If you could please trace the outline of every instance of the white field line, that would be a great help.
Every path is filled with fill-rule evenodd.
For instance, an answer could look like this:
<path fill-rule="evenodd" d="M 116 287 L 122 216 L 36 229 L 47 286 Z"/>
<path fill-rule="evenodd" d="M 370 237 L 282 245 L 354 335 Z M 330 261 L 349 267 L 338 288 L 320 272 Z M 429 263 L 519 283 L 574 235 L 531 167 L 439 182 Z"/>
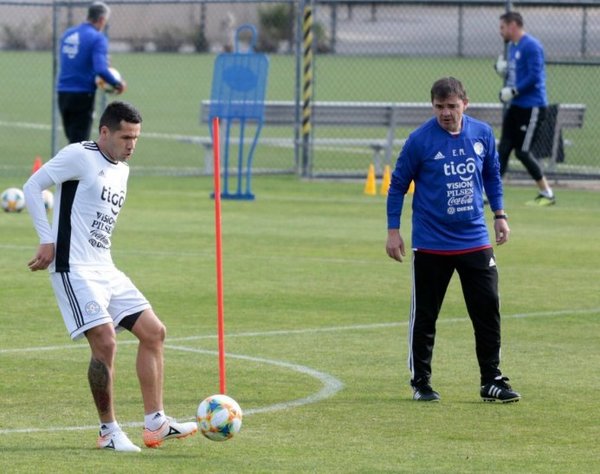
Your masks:
<path fill-rule="evenodd" d="M 226 338 L 247 337 L 265 337 L 310 334 L 332 332 L 380 329 L 407 326 L 407 321 L 395 322 L 338 326 L 318 328 L 309 328 L 293 330 L 282 330 L 249 332 L 235 333 L 228 333 Z M 600 307 L 596 308 L 582 309 L 569 309 L 554 311 L 547 311 L 528 313 L 517 313 L 510 315 L 503 314 L 501 319 L 514 319 L 544 317 L 556 317 L 568 315 L 587 314 L 593 314 L 600 313 Z M 48 346 L 40 346 L 24 348 L 20 348 L 0 349 L 0 355 L 13 353 L 38 352 L 77 349 L 88 349 L 87 343 L 73 343 L 71 344 Z M 217 335 L 212 334 L 210 335 L 205 335 L 178 337 L 168 337 L 167 343 L 199 340 L 216 339 Z M 438 320 L 437 324 L 444 324 L 468 321 L 468 317 L 457 317 L 455 318 L 442 318 Z M 130 345 L 137 344 L 137 340 L 132 340 L 119 341 L 119 345 Z"/>
<path fill-rule="evenodd" d="M 47 124 L 37 123 L 22 122 L 0 121 L 0 126 L 4 127 L 15 128 L 19 128 L 39 130 L 51 130 L 51 125 Z"/>
<path fill-rule="evenodd" d="M 196 140 L 202 135 L 187 135 L 170 133 L 152 132 L 143 131 L 142 137 L 161 140 L 168 140 L 184 142 L 194 144 L 194 140 Z M 47 131 L 51 130 L 51 125 L 42 123 L 18 122 L 0 121 L 0 127 L 16 128 Z M 319 148 L 328 151 L 333 151 L 360 154 L 372 154 L 371 151 L 363 146 L 354 147 L 350 146 L 340 147 L 328 145 L 320 145 Z M 281 148 L 293 148 L 293 143 L 281 142 L 283 143 L 268 143 L 262 145 L 264 146 L 275 146 Z M 59 124 L 59 129 L 62 130 L 62 128 Z M 261 144 L 259 139 L 258 144 Z"/>
<path fill-rule="evenodd" d="M 0 126 L 2 127 L 17 128 L 39 130 L 51 130 L 51 125 L 42 123 L 20 122 L 0 121 Z M 190 135 L 170 134 L 166 133 L 150 132 L 144 132 L 143 136 L 149 138 L 173 140 L 190 140 L 198 137 L 196 136 Z M 59 125 L 59 129 L 63 129 Z"/>
<path fill-rule="evenodd" d="M 150 257 L 158 257 L 171 256 L 175 258 L 193 257 L 214 259 L 214 250 L 201 251 L 157 250 L 114 250 L 112 253 L 115 257 L 131 255 L 142 255 Z M 373 265 L 373 259 L 342 258 L 324 257 L 309 257 L 297 254 L 296 258 L 306 262 L 341 264 L 346 264 L 350 263 L 360 265 Z M 246 259 L 266 261 L 275 261 L 288 260 L 295 257 L 290 255 L 278 255 L 263 256 L 247 254 L 235 256 L 236 259 Z M 29 245 L 0 244 L 0 250 L 15 251 L 21 251 L 33 254 L 37 248 L 35 244 Z"/>
<path fill-rule="evenodd" d="M 252 409 L 244 410 L 244 415 L 277 411 L 305 405 L 317 402 L 331 397 L 344 388 L 344 384 L 340 380 L 330 375 L 302 365 L 263 358 L 232 354 L 228 353 L 227 358 L 237 359 L 264 364 L 268 364 L 289 369 L 293 371 L 308 375 L 322 382 L 323 386 L 318 392 L 303 398 Z M 202 354 L 214 355 L 218 355 L 218 351 L 211 351 L 179 346 L 168 345 L 164 346 L 171 349 Z"/>
<path fill-rule="evenodd" d="M 227 357 L 286 368 L 316 378 L 324 385 L 319 391 L 306 397 L 243 411 L 247 415 L 284 410 L 317 402 L 333 396 L 345 387 L 343 382 L 333 376 L 302 365 L 281 361 L 228 353 Z M 320 328 L 310 328 L 295 330 L 285 330 L 235 333 L 226 335 L 228 338 L 237 337 L 267 337 L 297 335 L 332 332 L 369 330 L 405 326 L 408 322 L 392 322 L 386 323 L 340 326 Z M 579 314 L 593 314 L 600 313 L 600 308 L 549 311 L 530 313 L 519 313 L 511 315 L 504 315 L 502 319 L 516 319 L 540 317 L 556 317 Z M 5 434 L 47 432 L 93 430 L 98 430 L 97 425 L 54 427 L 40 428 L 0 429 L 0 435 Z M 37 352 L 76 349 L 87 349 L 87 344 L 75 344 L 24 348 L 0 349 L 0 355 L 28 352 Z M 169 343 L 165 347 L 170 349 L 209 355 L 217 355 L 217 351 L 212 351 L 172 345 L 171 342 L 180 342 L 207 339 L 215 339 L 216 335 L 201 335 L 168 339 Z M 468 321 L 466 317 L 441 319 L 437 322 L 449 324 Z M 124 427 L 141 427 L 144 423 L 138 422 L 120 423 Z M 138 344 L 135 340 L 121 341 L 120 344 Z"/>
<path fill-rule="evenodd" d="M 244 416 L 260 413 L 279 411 L 313 403 L 332 397 L 338 392 L 343 389 L 344 385 L 340 380 L 328 374 L 302 365 L 268 359 L 228 353 L 227 358 L 237 359 L 264 364 L 268 364 L 292 370 L 304 374 L 308 375 L 322 382 L 323 386 L 319 391 L 306 397 L 252 409 L 243 410 Z M 99 425 L 52 427 L 42 428 L 0 429 L 0 435 L 5 434 L 47 432 L 91 430 L 97 430 Z M 214 356 L 219 352 L 179 346 L 165 345 L 165 348 L 182 351 Z M 127 422 L 119 424 L 124 428 L 139 427 L 143 426 L 143 422 Z M 75 347 L 84 348 L 88 346 L 79 344 Z M 65 346 L 56 346 L 56 350 Z M 43 350 L 49 350 L 52 348 L 48 347 Z M 130 343 L 137 341 L 126 341 Z M 186 421 L 194 420 L 191 418 Z"/>
<path fill-rule="evenodd" d="M 226 338 L 249 337 L 265 337 L 299 335 L 320 333 L 363 330 L 383 329 L 407 326 L 407 321 L 395 322 L 338 326 L 289 330 L 259 331 L 253 332 L 227 333 Z M 584 315 L 600 313 L 600 307 L 584 309 L 569 309 L 553 311 L 545 311 L 529 313 L 517 313 L 509 315 L 503 314 L 502 320 L 542 317 L 555 317 L 580 314 Z M 84 342 L 50 346 L 41 346 L 22 348 L 0 349 L 0 354 L 39 352 L 78 349 L 88 349 L 88 345 Z M 176 337 L 167 337 L 167 347 L 170 343 L 200 340 L 217 339 L 217 334 L 209 334 L 205 335 Z M 454 318 L 440 318 L 437 323 L 444 324 L 463 322 L 468 321 L 468 317 L 456 317 Z M 137 344 L 137 340 L 129 340 L 119 341 L 119 345 L 130 345 Z"/>

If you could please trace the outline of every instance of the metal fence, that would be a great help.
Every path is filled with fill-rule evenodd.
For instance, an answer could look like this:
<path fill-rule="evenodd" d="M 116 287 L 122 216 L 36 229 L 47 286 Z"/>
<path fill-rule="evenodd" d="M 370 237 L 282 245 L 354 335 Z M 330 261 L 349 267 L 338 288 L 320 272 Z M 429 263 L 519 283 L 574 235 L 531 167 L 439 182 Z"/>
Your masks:
<path fill-rule="evenodd" d="M 364 2 L 321 0 L 313 3 L 261 1 L 149 1 L 119 0 L 107 2 L 112 8 L 109 30 L 111 62 L 123 75 L 130 86 L 122 98 L 136 104 L 144 115 L 144 132 L 131 168 L 134 173 L 202 174 L 209 171 L 206 141 L 208 126 L 200 121 L 200 102 L 209 98 L 215 55 L 232 49 L 235 29 L 246 22 L 257 26 L 260 37 L 256 48 L 269 54 L 270 68 L 267 98 L 271 101 L 295 101 L 299 107 L 286 125 L 265 125 L 254 159 L 255 171 L 294 172 L 310 176 L 363 176 L 372 161 L 379 166 L 397 155 L 411 126 L 397 126 L 391 155 L 382 154 L 375 144 L 388 135 L 386 127 L 313 124 L 307 136 L 301 111 L 308 89 L 310 101 L 365 102 L 428 102 L 429 87 L 439 76 L 454 75 L 465 83 L 472 103 L 497 103 L 501 81 L 492 66 L 504 47 L 498 33 L 500 15 L 505 9 L 504 1 L 402 1 Z M 56 115 L 53 84 L 57 66 L 54 47 L 60 34 L 70 25 L 84 21 L 88 2 L 75 1 L 0 1 L 0 63 L 2 83 L 0 90 L 0 170 L 3 175 L 27 176 L 36 155 L 45 160 L 66 143 Z M 600 74 L 600 1 L 536 1 L 512 2 L 525 18 L 525 30 L 539 38 L 546 48 L 548 100 L 556 104 L 581 104 L 585 106 L 583 128 L 562 129 L 561 142 L 565 152 L 558 161 L 544 160 L 550 177 L 599 177 L 600 95 L 596 92 Z M 512 177 L 526 176 L 519 162 L 510 161 Z M 306 11 L 312 13 L 311 42 L 307 45 Z M 97 110 L 113 98 L 98 94 Z M 309 55 L 311 76 L 305 75 Z"/>

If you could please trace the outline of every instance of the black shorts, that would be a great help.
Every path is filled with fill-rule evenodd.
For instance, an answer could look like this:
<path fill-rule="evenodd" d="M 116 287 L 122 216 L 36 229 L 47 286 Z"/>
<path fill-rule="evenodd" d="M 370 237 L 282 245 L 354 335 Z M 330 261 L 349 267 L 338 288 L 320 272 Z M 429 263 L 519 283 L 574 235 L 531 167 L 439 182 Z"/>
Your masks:
<path fill-rule="evenodd" d="M 538 138 L 540 127 L 546 116 L 546 107 L 523 108 L 512 104 L 508 109 L 504 118 L 502 126 L 502 140 L 511 142 L 511 148 L 525 152 L 529 152 L 534 142 Z"/>

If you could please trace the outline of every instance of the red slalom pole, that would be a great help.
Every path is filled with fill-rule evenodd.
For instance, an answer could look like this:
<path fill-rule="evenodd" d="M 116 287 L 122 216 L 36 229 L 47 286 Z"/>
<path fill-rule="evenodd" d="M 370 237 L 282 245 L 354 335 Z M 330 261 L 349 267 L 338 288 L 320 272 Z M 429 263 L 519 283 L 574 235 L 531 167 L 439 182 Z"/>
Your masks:
<path fill-rule="evenodd" d="M 212 123 L 213 154 L 214 160 L 213 172 L 214 178 L 215 225 L 216 245 L 216 265 L 217 287 L 217 315 L 218 337 L 219 370 L 220 386 L 220 394 L 226 394 L 226 371 L 225 356 L 224 333 L 223 285 L 222 252 L 221 217 L 221 196 L 220 173 L 220 164 L 219 121 L 218 117 L 214 117 Z"/>

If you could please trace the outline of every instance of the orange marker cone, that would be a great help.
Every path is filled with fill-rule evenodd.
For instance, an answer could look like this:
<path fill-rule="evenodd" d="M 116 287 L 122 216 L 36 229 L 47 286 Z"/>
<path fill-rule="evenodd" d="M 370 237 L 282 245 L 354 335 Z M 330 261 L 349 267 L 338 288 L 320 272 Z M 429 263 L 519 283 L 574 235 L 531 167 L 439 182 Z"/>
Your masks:
<path fill-rule="evenodd" d="M 375 168 L 373 164 L 370 164 L 367 177 L 365 184 L 364 190 L 364 194 L 369 195 L 373 195 L 373 196 L 377 194 L 376 185 Z"/>
<path fill-rule="evenodd" d="M 36 156 L 32 169 L 32 174 L 33 174 L 39 170 L 43 164 L 40 156 Z"/>
<path fill-rule="evenodd" d="M 391 182 L 391 172 L 390 165 L 385 165 L 383 174 L 381 187 L 380 190 L 380 194 L 384 196 L 387 196 L 388 192 Z"/>

